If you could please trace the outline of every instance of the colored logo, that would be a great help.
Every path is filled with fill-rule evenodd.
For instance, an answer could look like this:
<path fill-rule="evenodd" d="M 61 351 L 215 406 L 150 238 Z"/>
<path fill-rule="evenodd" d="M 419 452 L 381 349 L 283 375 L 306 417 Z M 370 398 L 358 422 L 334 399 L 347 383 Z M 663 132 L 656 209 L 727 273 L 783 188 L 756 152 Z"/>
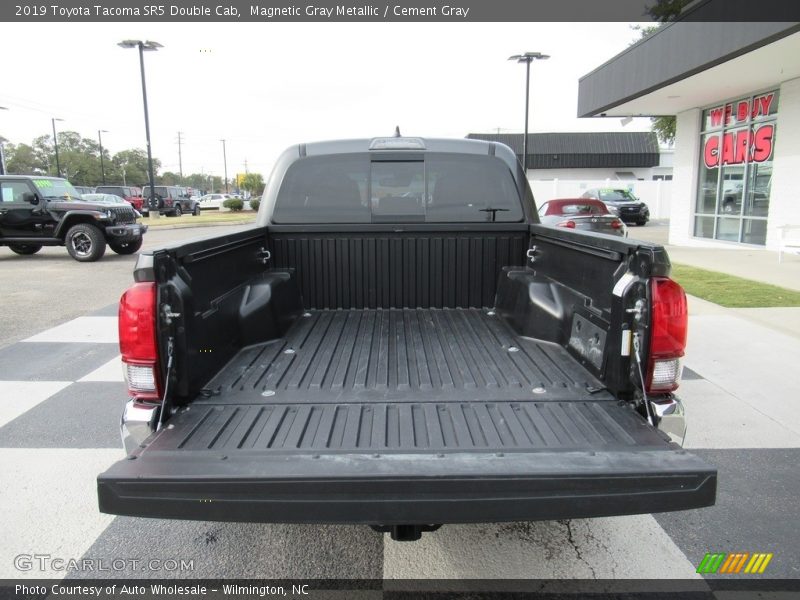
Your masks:
<path fill-rule="evenodd" d="M 707 553 L 698 566 L 696 572 L 702 574 L 737 574 L 741 573 L 752 574 L 762 574 L 773 557 L 773 553 Z"/>

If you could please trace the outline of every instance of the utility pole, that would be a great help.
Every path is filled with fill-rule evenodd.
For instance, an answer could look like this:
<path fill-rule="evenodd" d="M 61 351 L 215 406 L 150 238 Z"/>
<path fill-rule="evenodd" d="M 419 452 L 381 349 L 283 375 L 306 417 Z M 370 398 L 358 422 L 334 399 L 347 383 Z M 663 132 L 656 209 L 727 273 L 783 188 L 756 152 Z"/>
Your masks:
<path fill-rule="evenodd" d="M 105 185 L 106 181 L 104 165 L 104 152 L 102 142 L 102 132 L 109 132 L 106 130 L 98 130 L 98 136 L 100 153 L 101 171 L 102 184 Z"/>
<path fill-rule="evenodd" d="M 223 152 L 224 164 L 224 174 L 225 192 L 228 193 L 229 191 L 228 184 L 227 169 L 226 146 L 226 140 L 222 139 Z"/>
<path fill-rule="evenodd" d="M 248 174 L 248 162 L 246 158 L 245 158 L 244 162 L 245 174 Z"/>
<path fill-rule="evenodd" d="M 178 138 L 177 139 L 178 148 L 179 162 L 179 170 L 180 180 L 181 186 L 183 183 L 182 158 L 182 132 L 178 130 L 177 134 Z"/>

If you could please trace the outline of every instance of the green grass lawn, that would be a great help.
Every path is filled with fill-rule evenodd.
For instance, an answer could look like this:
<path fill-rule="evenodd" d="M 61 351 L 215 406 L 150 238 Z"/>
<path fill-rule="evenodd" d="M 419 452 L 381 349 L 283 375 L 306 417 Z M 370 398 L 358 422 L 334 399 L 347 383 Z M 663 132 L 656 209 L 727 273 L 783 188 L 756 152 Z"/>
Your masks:
<path fill-rule="evenodd" d="M 203 224 L 212 224 L 217 223 L 222 224 L 234 222 L 254 222 L 256 217 L 256 212 L 252 211 L 226 212 L 210 211 L 204 211 L 198 216 L 194 216 L 185 214 L 180 217 L 169 217 L 163 215 L 156 219 L 148 217 L 142 217 L 141 222 L 151 227 L 177 226 L 186 227 Z"/>
<path fill-rule="evenodd" d="M 673 264 L 671 278 L 681 284 L 687 293 L 725 307 L 738 308 L 775 307 L 800 307 L 800 292 L 733 276 L 718 272 L 701 269 L 681 264 Z"/>

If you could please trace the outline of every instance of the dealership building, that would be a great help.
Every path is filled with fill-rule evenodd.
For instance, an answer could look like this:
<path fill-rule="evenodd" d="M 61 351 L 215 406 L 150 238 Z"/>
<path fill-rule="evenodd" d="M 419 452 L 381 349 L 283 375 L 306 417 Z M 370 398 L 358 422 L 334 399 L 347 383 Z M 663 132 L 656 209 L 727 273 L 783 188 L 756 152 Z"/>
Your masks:
<path fill-rule="evenodd" d="M 578 109 L 580 117 L 625 117 L 671 115 L 677 116 L 669 236 L 670 244 L 702 246 L 736 245 L 778 248 L 783 225 L 800 225 L 800 24 L 767 22 L 691 22 L 680 20 L 667 24 L 580 79 Z"/>

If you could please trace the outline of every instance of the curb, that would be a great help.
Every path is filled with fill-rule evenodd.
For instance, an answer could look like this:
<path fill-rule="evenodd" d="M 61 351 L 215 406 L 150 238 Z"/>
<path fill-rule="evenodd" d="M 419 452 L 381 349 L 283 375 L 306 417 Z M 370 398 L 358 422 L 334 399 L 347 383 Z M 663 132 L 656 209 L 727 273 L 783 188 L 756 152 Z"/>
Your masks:
<path fill-rule="evenodd" d="M 153 226 L 149 223 L 143 223 L 148 225 L 148 232 L 153 231 L 176 229 L 210 227 L 219 226 L 234 225 L 255 224 L 255 220 L 238 220 L 234 221 L 198 223 L 196 224 L 187 223 Z"/>

